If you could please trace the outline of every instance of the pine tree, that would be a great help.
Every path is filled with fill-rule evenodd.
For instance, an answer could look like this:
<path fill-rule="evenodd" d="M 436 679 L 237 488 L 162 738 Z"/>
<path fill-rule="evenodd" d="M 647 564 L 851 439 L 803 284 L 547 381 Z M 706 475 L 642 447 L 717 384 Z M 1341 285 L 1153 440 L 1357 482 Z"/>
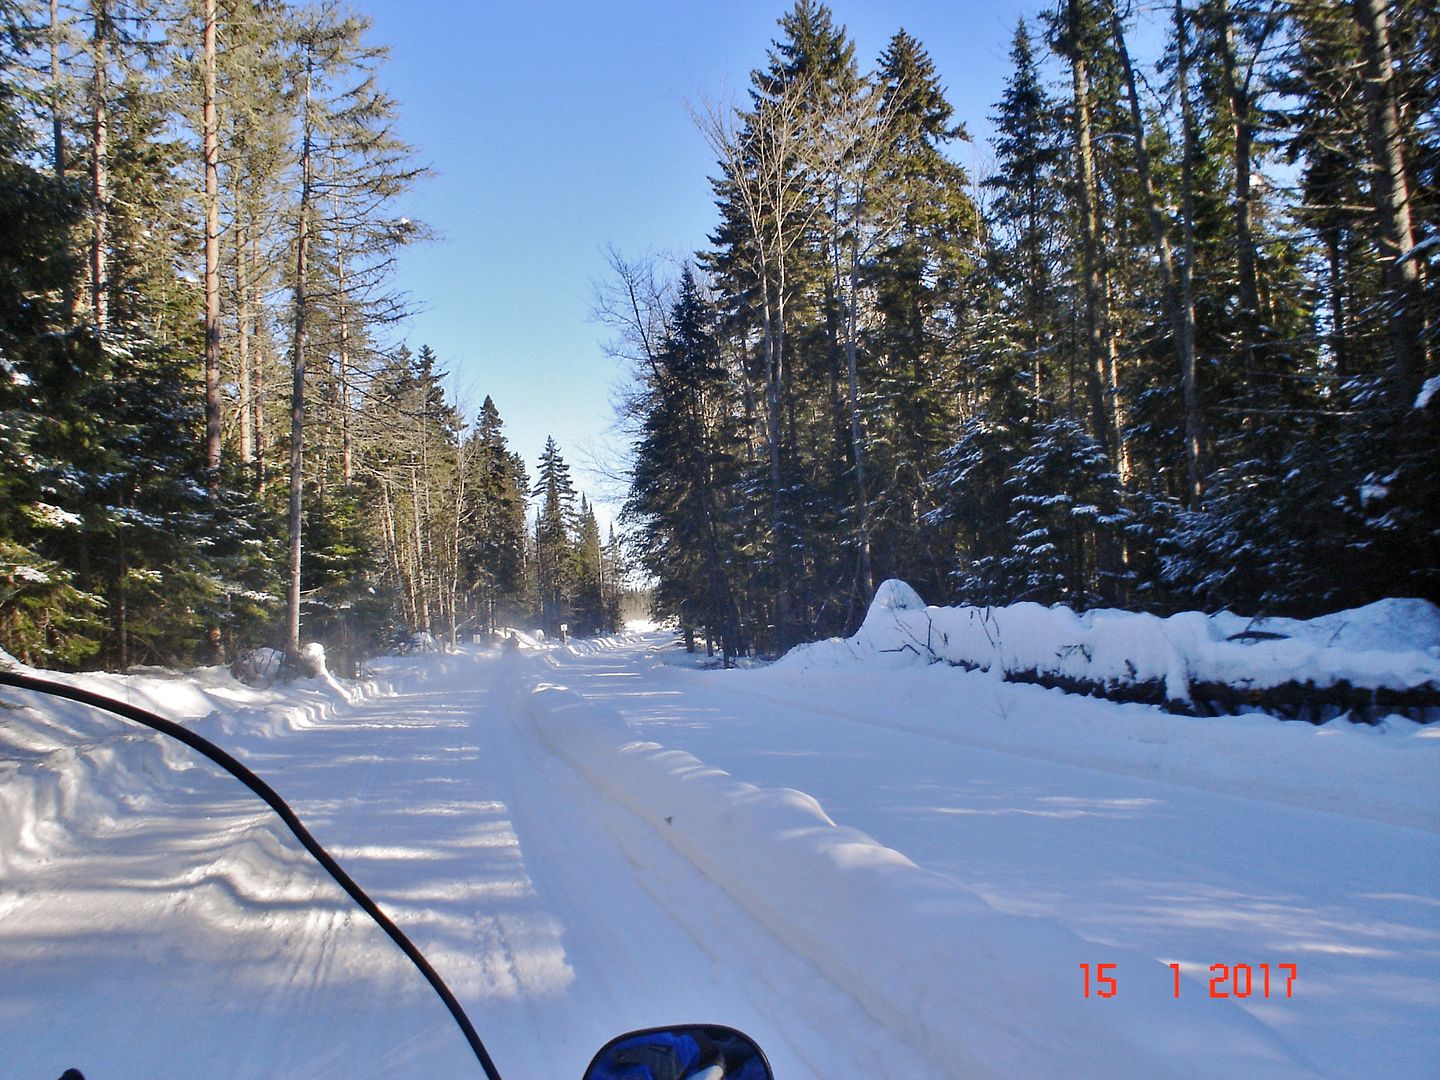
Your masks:
<path fill-rule="evenodd" d="M 981 226 L 965 171 L 946 154 L 950 145 L 968 137 L 955 118 L 931 59 L 918 40 L 902 31 L 892 37 L 876 72 L 882 96 L 881 114 L 888 143 L 882 164 L 884 197 L 896 208 L 886 241 L 875 249 L 864 274 L 874 296 L 874 323 L 865 333 L 870 361 L 866 414 L 872 437 L 875 485 L 873 540 L 877 578 L 902 577 L 927 595 L 944 596 L 947 551 L 921 525 L 924 514 L 937 504 L 927 479 L 940 467 L 942 450 L 952 442 L 958 417 L 959 353 L 974 321 L 971 276 L 977 266 Z"/>
<path fill-rule="evenodd" d="M 553 438 L 547 437 L 531 495 L 539 501 L 534 529 L 536 568 L 540 621 L 547 632 L 558 633 L 560 625 L 570 620 L 577 581 L 576 530 L 576 491 L 570 476 L 570 470 Z"/>
<path fill-rule="evenodd" d="M 400 307 L 385 285 L 393 268 L 393 249 L 414 236 L 409 221 L 388 219 L 384 211 L 420 173 L 408 164 L 410 150 L 392 135 L 393 102 L 376 88 L 374 71 L 385 51 L 365 44 L 368 21 L 339 14 L 328 6 L 305 16 L 295 34 L 296 53 L 291 75 L 299 108 L 299 169 L 292 285 L 289 511 L 290 551 L 286 641 L 292 655 L 299 647 L 308 368 L 311 353 L 333 345 L 336 365 L 327 378 L 340 436 L 341 483 L 353 479 L 353 450 L 350 433 L 353 326 L 363 330 L 398 319 Z M 423 575 L 424 557 L 420 561 L 418 629 L 430 633 L 432 581 Z M 426 542 L 417 526 L 417 544 Z"/>
<path fill-rule="evenodd" d="M 1004 300 L 1011 321 L 1020 328 L 1030 373 L 1031 392 L 1037 404 L 1056 398 L 1056 390 L 1065 387 L 1057 351 L 1064 312 L 1059 280 L 1064 259 L 1065 212 L 1061 166 L 1065 146 L 1061 143 L 1062 117 L 1058 104 L 1046 90 L 1022 19 L 1014 34 L 1010 58 L 1014 69 L 994 114 L 996 169 L 982 184 L 993 193 L 988 216 L 996 249 L 996 270 L 1004 288 Z"/>
<path fill-rule="evenodd" d="M 471 439 L 476 443 L 469 460 L 475 476 L 469 489 L 476 508 L 465 545 L 467 582 L 479 595 L 481 624 L 489 631 L 494 631 L 506 620 L 517 623 L 524 608 L 526 561 L 526 498 L 529 487 L 522 460 L 509 449 L 500 414 L 492 399 L 486 396 Z"/>
<path fill-rule="evenodd" d="M 228 429 L 232 443 L 231 456 L 240 465 L 239 483 L 263 494 L 275 469 L 274 458 L 283 447 L 279 429 L 290 421 L 279 414 L 282 343 L 290 335 L 263 299 L 279 290 L 292 239 L 279 226 L 289 207 L 289 128 L 298 104 L 288 92 L 277 100 L 274 87 L 287 85 L 291 22 L 278 17 L 267 0 L 232 0 L 225 12 L 225 27 L 217 57 L 217 93 L 223 104 L 219 117 L 221 140 L 228 152 L 220 160 L 220 197 L 223 233 L 221 290 L 222 338 L 222 383 L 236 387 L 234 401 L 222 400 L 222 434 Z M 227 406 L 234 422 L 225 423 Z"/>
<path fill-rule="evenodd" d="M 718 643 L 727 665 L 747 647 L 736 572 L 742 563 L 735 523 L 740 481 L 734 427 L 723 412 L 724 373 L 714 332 L 715 316 L 700 295 L 694 275 L 687 269 L 683 274 L 669 323 L 671 330 L 662 343 L 645 394 L 645 415 L 641 438 L 637 443 L 626 515 L 640 527 L 637 542 L 643 564 L 657 582 L 654 605 L 657 614 L 678 619 L 685 628 L 702 630 L 708 640 Z"/>
<path fill-rule="evenodd" d="M 582 635 L 595 635 L 612 630 L 605 620 L 605 576 L 604 555 L 599 526 L 593 507 L 582 494 L 578 517 L 578 532 L 576 540 L 575 564 L 576 578 L 572 603 L 574 623 L 572 632 Z"/>
<path fill-rule="evenodd" d="M 0 278 L 0 646 L 27 663 L 73 665 L 96 653 L 98 598 L 64 558 L 83 529 L 82 518 L 58 505 L 53 481 L 66 473 L 71 449 L 64 433 L 90 435 L 71 397 L 85 373 L 97 367 L 98 341 L 91 332 L 71 326 L 63 298 L 77 283 L 81 264 L 69 241 L 83 214 L 80 192 L 62 176 L 47 176 L 28 164 L 34 147 L 21 115 L 10 75 L 17 61 L 0 42 L 0 244 L 5 272 Z"/>

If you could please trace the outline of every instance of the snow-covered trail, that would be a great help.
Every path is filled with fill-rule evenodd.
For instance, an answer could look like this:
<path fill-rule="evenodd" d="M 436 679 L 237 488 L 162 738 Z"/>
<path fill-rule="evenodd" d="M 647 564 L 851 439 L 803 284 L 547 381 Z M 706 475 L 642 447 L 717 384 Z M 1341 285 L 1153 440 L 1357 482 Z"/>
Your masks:
<path fill-rule="evenodd" d="M 914 1055 L 760 926 L 634 815 L 599 795 L 540 742 L 522 708 L 537 670 L 528 656 L 471 655 L 440 661 L 449 670 L 429 673 L 421 691 L 402 698 L 407 710 L 435 719 L 449 714 L 466 735 L 453 737 L 436 760 L 468 759 L 459 780 L 505 821 L 494 826 L 498 840 L 510 853 L 510 864 L 499 876 L 460 866 L 438 878 L 475 893 L 459 904 L 465 916 L 488 925 L 476 948 L 467 942 L 416 938 L 429 954 L 438 949 L 449 971 L 473 970 L 458 988 L 503 1072 L 516 1076 L 579 1076 L 595 1049 L 621 1030 L 696 1019 L 726 1023 L 756 1034 L 786 1077 L 913 1076 L 925 1068 Z M 339 829 L 361 838 L 387 832 L 374 818 L 373 795 Z M 512 911 L 496 920 L 482 884 L 490 879 L 512 896 Z M 397 805 L 413 798 L 420 777 L 386 775 Z M 397 884 L 414 883 L 413 870 L 397 866 Z M 380 885 L 382 903 L 392 896 Z"/>
<path fill-rule="evenodd" d="M 1301 974 L 1294 999 L 1253 995 L 1242 1003 L 1329 1075 L 1416 1078 L 1440 1073 L 1440 1045 L 1429 1006 L 1440 992 L 1440 784 L 1428 754 L 1429 781 L 1414 782 L 1420 747 L 1397 747 L 1393 757 L 1364 758 L 1386 736 L 1340 724 L 1327 730 L 1263 720 L 1189 721 L 1137 707 L 1082 700 L 953 669 L 850 670 L 786 665 L 754 672 L 704 672 L 661 664 L 633 648 L 567 658 L 562 681 L 623 713 L 640 734 L 760 785 L 798 788 L 817 797 L 831 815 L 975 891 L 1001 911 L 1054 918 L 1095 944 L 1095 963 L 1105 962 L 1107 943 L 1138 949 L 1208 982 L 1210 964 L 1297 964 Z M 1347 777 L 1368 771 L 1413 781 L 1392 806 L 1363 782 L 1346 801 Z M 1053 747 L 1007 736 L 1004 727 L 1067 719 L 1072 726 Z M 1332 763 L 1336 766 L 1297 774 L 1294 762 Z M 1417 828 L 1385 819 L 1412 816 Z M 1083 767 L 1055 757 L 1085 758 Z"/>
<path fill-rule="evenodd" d="M 631 813 L 604 799 L 540 743 L 520 707 L 536 673 L 531 658 L 490 654 L 426 659 L 422 678 L 400 678 L 399 695 L 367 701 L 322 722 L 267 736 L 232 733 L 224 740 L 284 794 L 314 833 L 409 933 L 460 996 L 506 1077 L 576 1077 L 603 1040 L 627 1028 L 698 1019 L 732 1024 L 757 1035 L 785 1078 L 924 1075 L 928 1069 L 910 1050 L 763 928 Z M 201 766 L 177 775 L 158 761 L 124 798 L 82 815 L 89 827 L 37 843 L 0 871 L 0 1078 L 52 1077 L 73 1064 L 100 1078 L 176 1076 L 465 1076 L 479 1073 L 448 1017 L 407 963 L 234 782 Z M 82 742 L 152 743 L 101 717 L 76 715 Z"/>
<path fill-rule="evenodd" d="M 386 663 L 393 692 L 278 723 L 236 689 L 237 708 L 199 722 L 265 776 L 434 962 L 468 1008 L 506 1078 L 575 1077 L 605 1038 L 632 1027 L 704 1019 L 749 1030 L 769 1052 L 780 1080 L 986 1076 L 1039 1080 L 1057 1060 L 1072 1075 L 1140 1074 L 1113 1064 L 1135 1049 L 1150 1075 L 1309 1075 L 1303 1068 L 1234 1072 L 1271 1034 L 1326 1076 L 1410 1080 L 1440 1073 L 1432 1004 L 1440 990 L 1440 792 L 1431 731 L 1392 734 L 1251 720 L 1194 721 L 1002 683 L 944 667 L 808 667 L 788 662 L 753 672 L 704 672 L 661 663 L 662 637 L 534 654 L 465 653 Z M 0 712 L 0 1078 L 52 1078 L 73 1064 L 92 1077 L 459 1077 L 479 1074 L 449 1018 L 405 960 L 235 782 L 152 736 L 80 709 Z M 778 794 L 805 835 L 743 831 L 740 850 L 724 834 L 747 801 L 702 803 L 727 782 L 713 766 L 747 782 L 811 793 L 840 825 L 862 828 L 894 853 L 844 830 L 810 828 L 805 796 Z M 1186 1002 L 1131 974 L 1118 1001 L 1084 1000 L 1077 959 L 1103 964 L 1121 955 L 1185 964 Z M 1202 1001 L 1211 964 L 1298 964 L 1296 996 L 1242 1001 Z M 590 705 L 607 706 L 667 751 L 605 751 L 609 721 Z M 814 836 L 840 845 L 839 864 L 786 873 Z M 571 687 L 585 699 L 536 697 L 545 683 Z M 963 1069 L 936 1048 L 957 1045 L 977 1058 Z M 684 846 L 714 840 L 727 855 L 718 862 Z M 856 905 L 853 886 L 896 903 Z M 692 827 L 696 811 L 714 811 L 709 829 Z"/>

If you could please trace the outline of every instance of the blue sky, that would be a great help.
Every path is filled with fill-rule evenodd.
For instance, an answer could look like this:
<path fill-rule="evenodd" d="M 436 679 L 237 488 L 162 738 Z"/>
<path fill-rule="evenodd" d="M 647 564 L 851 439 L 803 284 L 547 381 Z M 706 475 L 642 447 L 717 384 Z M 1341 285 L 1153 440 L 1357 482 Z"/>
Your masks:
<path fill-rule="evenodd" d="M 714 163 L 687 115 L 685 101 L 743 93 L 751 69 L 761 65 L 791 0 L 623 3 L 405 0 L 355 0 L 355 7 L 374 21 L 372 40 L 392 49 L 383 81 L 401 103 L 401 132 L 435 173 L 409 199 L 404 211 L 430 224 L 442 238 L 404 254 L 399 282 L 419 308 L 404 335 L 413 347 L 428 343 L 451 372 L 458 399 L 472 416 L 487 393 L 495 399 L 512 442 L 533 468 L 546 435 L 554 435 L 584 490 L 603 499 L 603 482 L 586 469 L 610 442 L 612 390 L 624 373 L 604 354 L 605 329 L 589 320 L 593 282 L 604 276 L 607 243 L 627 254 L 697 250 L 715 221 L 708 178 Z M 831 10 L 855 40 L 862 66 L 869 67 L 901 26 L 925 44 L 975 144 L 956 148 L 956 157 L 974 173 L 988 157 L 986 118 L 1003 88 L 1011 33 L 1021 14 L 1033 19 L 1041 3 L 836 0 Z"/>

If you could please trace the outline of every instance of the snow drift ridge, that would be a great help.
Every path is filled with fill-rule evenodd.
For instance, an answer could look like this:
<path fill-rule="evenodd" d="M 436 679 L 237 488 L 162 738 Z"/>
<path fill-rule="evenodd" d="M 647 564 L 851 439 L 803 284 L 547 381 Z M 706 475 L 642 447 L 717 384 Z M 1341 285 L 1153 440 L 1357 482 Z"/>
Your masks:
<path fill-rule="evenodd" d="M 834 823 L 812 797 L 796 790 L 756 788 L 683 752 L 640 740 L 620 715 L 557 685 L 540 684 L 528 698 L 528 710 L 543 739 L 605 793 L 628 807 L 777 936 L 933 1061 L 941 1074 L 983 1078 L 1028 1075 L 1181 1077 L 1188 1047 L 1204 1048 L 1206 1068 L 1215 1066 L 1215 1047 L 1227 1048 L 1232 1075 L 1272 1078 L 1314 1075 L 1270 1029 L 1233 1005 L 1207 1000 L 1198 984 L 1180 1001 L 1170 997 L 1170 969 L 1142 954 L 1086 942 L 1053 920 L 1004 915 L 955 882 L 926 870 L 856 829 Z M 1127 994 L 1103 1001 L 1081 997 L 1078 964 L 1117 963 L 1126 980 Z"/>

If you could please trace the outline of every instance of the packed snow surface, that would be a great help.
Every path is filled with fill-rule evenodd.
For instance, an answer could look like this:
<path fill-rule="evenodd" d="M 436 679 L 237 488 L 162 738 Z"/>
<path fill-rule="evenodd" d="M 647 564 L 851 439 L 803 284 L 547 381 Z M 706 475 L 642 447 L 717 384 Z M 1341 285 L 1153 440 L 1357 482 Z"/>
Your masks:
<path fill-rule="evenodd" d="M 178 676 L 66 678 L 185 721 L 233 750 L 288 797 L 305 822 L 420 945 L 462 999 L 505 1077 L 578 1077 L 596 1046 L 623 1029 L 695 1020 L 731 1023 L 758 1038 L 782 1080 L 889 1077 L 1431 1077 L 1440 1059 L 1432 1011 L 1440 986 L 1440 729 L 1395 719 L 1377 727 L 1288 725 L 1260 715 L 1202 720 L 1064 694 L 854 643 L 807 651 L 766 669 L 723 672 L 681 666 L 666 634 L 386 660 L 362 685 L 316 679 L 269 689 L 246 688 L 218 670 Z M 478 1076 L 448 1016 L 401 956 L 237 783 L 161 737 L 66 702 L 0 689 L 0 1077 L 53 1077 L 72 1065 L 96 1076 Z M 926 609 L 898 583 L 881 592 L 890 619 Z M 1393 646 L 1419 643 L 1395 620 Z M 1101 998 L 1101 963 L 1117 992 Z"/>

